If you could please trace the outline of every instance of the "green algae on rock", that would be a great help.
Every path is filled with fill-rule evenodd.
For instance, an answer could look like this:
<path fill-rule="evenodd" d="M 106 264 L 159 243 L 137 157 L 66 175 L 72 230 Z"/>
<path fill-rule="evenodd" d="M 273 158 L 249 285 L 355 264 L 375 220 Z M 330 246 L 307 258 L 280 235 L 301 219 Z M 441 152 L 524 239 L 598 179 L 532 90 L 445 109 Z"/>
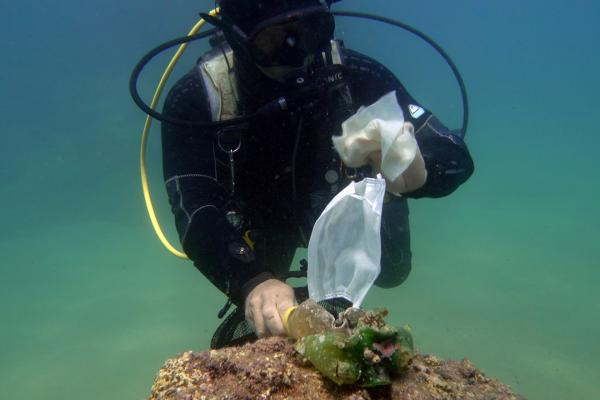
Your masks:
<path fill-rule="evenodd" d="M 320 316 L 318 321 L 312 321 L 309 317 L 300 328 L 305 335 L 298 339 L 295 349 L 326 377 L 339 385 L 346 384 L 355 384 L 365 388 L 392 384 L 392 377 L 407 369 L 413 354 L 413 342 L 411 333 L 405 328 L 396 328 L 387 324 L 384 319 L 387 314 L 387 310 L 365 311 L 351 308 L 342 313 L 335 323 L 332 316 L 329 317 L 320 310 L 317 304 L 309 300 L 299 306 L 298 315 Z M 330 328 L 325 330 L 323 320 L 331 320 Z M 309 326 L 320 327 L 311 334 Z M 298 321 L 295 321 L 298 328 Z"/>

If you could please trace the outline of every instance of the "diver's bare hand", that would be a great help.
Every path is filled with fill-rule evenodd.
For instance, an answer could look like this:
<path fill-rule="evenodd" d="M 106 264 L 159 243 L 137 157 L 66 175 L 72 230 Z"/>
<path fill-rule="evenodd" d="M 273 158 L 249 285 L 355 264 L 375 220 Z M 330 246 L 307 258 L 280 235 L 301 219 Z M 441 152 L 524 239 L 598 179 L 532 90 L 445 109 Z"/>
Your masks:
<path fill-rule="evenodd" d="M 285 335 L 285 329 L 283 324 L 282 317 L 287 309 L 293 306 L 297 305 L 293 289 L 288 285 L 276 279 L 269 279 L 259 284 L 250 292 L 245 301 L 245 319 L 254 330 L 259 338 L 275 335 Z"/>
<path fill-rule="evenodd" d="M 423 157 L 419 148 L 417 147 L 416 155 L 413 161 L 410 165 L 396 180 L 392 181 L 390 180 L 383 174 L 386 181 L 386 190 L 393 193 L 407 193 L 418 189 L 426 183 L 427 173 Z M 381 151 L 376 151 L 368 155 L 368 160 L 374 173 L 380 173 L 382 157 Z M 414 137 L 415 136 L 414 127 L 410 122 L 405 122 L 403 129 L 409 134 Z"/>

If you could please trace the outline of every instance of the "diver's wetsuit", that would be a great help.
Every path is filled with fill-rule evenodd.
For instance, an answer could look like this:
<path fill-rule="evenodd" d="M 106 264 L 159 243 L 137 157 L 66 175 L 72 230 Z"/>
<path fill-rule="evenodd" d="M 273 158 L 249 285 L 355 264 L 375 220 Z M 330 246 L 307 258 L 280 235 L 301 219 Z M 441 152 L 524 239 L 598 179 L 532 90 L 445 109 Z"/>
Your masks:
<path fill-rule="evenodd" d="M 163 123 L 162 132 L 164 174 L 170 202 L 184 251 L 206 277 L 237 304 L 241 304 L 251 289 L 267 279 L 285 274 L 297 247 L 305 246 L 314 222 L 333 195 L 349 182 L 345 177 L 355 171 L 343 169 L 331 142 L 331 136 L 340 131 L 340 123 L 352 114 L 335 105 L 331 99 L 324 99 L 321 103 L 303 113 L 279 115 L 253 122 L 251 126 L 240 129 L 241 149 L 234 154 L 235 180 L 235 196 L 231 198 L 228 154 L 222 150 L 212 136 L 202 129 Z M 355 110 L 371 104 L 394 89 L 406 120 L 414 124 L 417 139 L 428 173 L 426 184 L 416 191 L 400 197 L 391 196 L 383 207 L 382 224 L 382 270 L 376 284 L 385 287 L 397 286 L 407 278 L 411 268 L 411 258 L 407 198 L 440 197 L 451 193 L 471 175 L 475 166 L 462 139 L 452 134 L 428 110 L 419 115 L 420 107 L 391 72 L 374 60 L 350 50 L 344 50 L 345 64 L 349 69 L 348 80 Z M 185 120 L 211 121 L 211 113 L 203 81 L 196 67 L 177 82 L 170 92 L 164 107 L 164 115 Z M 241 113 L 251 113 L 281 93 L 282 87 L 263 76 L 253 67 L 236 67 L 241 102 L 239 106 Z M 248 231 L 256 244 L 253 252 L 245 243 L 243 236 Z M 227 148 L 237 147 L 237 135 L 222 146 Z M 243 216 L 243 223 L 237 227 L 239 216 Z"/>

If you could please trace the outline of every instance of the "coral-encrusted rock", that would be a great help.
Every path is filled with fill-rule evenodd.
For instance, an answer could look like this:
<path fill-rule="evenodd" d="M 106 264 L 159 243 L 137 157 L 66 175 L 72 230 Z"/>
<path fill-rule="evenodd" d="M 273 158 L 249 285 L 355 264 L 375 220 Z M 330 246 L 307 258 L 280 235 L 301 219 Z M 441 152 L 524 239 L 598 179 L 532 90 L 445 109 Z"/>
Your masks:
<path fill-rule="evenodd" d="M 202 352 L 187 352 L 167 361 L 160 371 L 153 385 L 150 400 L 211 400 L 215 399 L 242 400 L 258 399 L 287 400 L 299 399 L 316 400 L 342 399 L 349 400 L 401 399 L 406 400 L 478 400 L 524 400 L 522 396 L 514 395 L 509 387 L 495 380 L 486 377 L 467 360 L 460 361 L 445 361 L 432 356 L 416 356 L 408 372 L 396 378 L 391 386 L 375 389 L 363 389 L 336 385 L 322 376 L 308 364 L 304 362 L 295 354 L 292 340 L 280 338 L 269 338 L 242 346 Z"/>

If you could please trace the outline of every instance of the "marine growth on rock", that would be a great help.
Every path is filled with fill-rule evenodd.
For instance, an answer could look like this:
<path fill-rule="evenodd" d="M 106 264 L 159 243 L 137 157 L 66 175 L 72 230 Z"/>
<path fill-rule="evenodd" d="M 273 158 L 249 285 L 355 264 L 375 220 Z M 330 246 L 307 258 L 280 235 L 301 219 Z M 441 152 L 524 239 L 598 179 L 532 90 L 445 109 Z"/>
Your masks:
<path fill-rule="evenodd" d="M 298 306 L 288 320 L 288 329 L 290 336 L 297 338 L 295 349 L 301 356 L 306 358 L 318 371 L 338 385 L 350 384 L 368 387 L 390 385 L 393 377 L 408 368 L 413 354 L 413 340 L 408 328 L 395 328 L 385 322 L 386 310 L 365 311 L 351 308 L 341 313 L 337 320 L 319 305 L 310 299 Z"/>

